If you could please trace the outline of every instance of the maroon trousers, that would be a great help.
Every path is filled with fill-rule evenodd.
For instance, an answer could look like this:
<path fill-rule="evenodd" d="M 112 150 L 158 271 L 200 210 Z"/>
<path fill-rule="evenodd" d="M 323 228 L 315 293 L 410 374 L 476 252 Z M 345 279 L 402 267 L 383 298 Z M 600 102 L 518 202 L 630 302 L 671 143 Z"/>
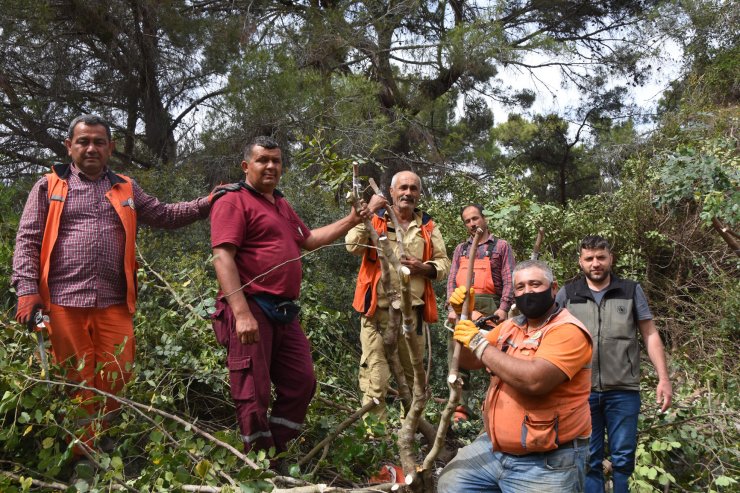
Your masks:
<path fill-rule="evenodd" d="M 234 315 L 224 300 L 218 300 L 213 318 L 213 327 L 218 341 L 227 348 L 227 359 L 232 397 L 235 403 L 237 416 L 245 451 L 255 450 L 266 450 L 274 446 L 278 453 L 286 450 L 287 441 L 299 436 L 316 384 L 309 342 L 297 319 L 285 325 L 269 321 L 255 301 L 248 299 L 250 310 L 258 322 L 260 339 L 257 344 L 242 344 L 236 336 Z M 272 406 L 272 411 L 268 419 L 271 394 L 271 382 L 275 385 L 276 398 Z"/>

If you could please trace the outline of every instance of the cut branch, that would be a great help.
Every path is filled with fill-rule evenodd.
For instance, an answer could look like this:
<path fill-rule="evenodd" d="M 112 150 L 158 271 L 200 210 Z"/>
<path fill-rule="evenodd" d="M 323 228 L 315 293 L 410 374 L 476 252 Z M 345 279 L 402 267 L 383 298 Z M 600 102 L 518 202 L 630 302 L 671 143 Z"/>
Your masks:
<path fill-rule="evenodd" d="M 27 380 L 37 383 L 56 385 L 75 388 L 96 393 L 107 398 L 112 399 L 133 409 L 141 416 L 146 416 L 146 412 L 152 412 L 159 415 L 176 422 L 190 429 L 195 433 L 209 440 L 219 446 L 226 449 L 245 463 L 254 469 L 259 469 L 261 468 L 245 455 L 229 444 L 215 437 L 192 423 L 187 421 L 180 417 L 161 410 L 149 405 L 142 404 L 138 402 L 106 392 L 96 388 L 77 383 L 55 380 L 40 379 L 26 375 L 21 376 Z"/>
<path fill-rule="evenodd" d="M 422 474 L 427 482 L 431 481 L 434 462 L 444 446 L 446 436 L 453 413 L 459 402 L 462 389 L 462 382 L 459 376 L 459 357 L 462 346 L 459 342 L 455 341 L 453 354 L 450 364 L 448 383 L 450 390 L 449 398 L 441 416 L 434 444 L 424 460 L 422 467 Z M 474 266 L 478 246 L 483 235 L 482 229 L 478 228 L 471 243 L 465 287 L 466 293 L 461 312 L 460 320 L 470 320 L 470 290 L 473 283 Z"/>
<path fill-rule="evenodd" d="M 373 397 L 373 400 L 360 408 L 344 421 L 333 431 L 296 463 L 301 466 L 305 464 L 318 453 L 318 451 L 327 445 L 332 441 L 343 431 L 372 409 L 379 405 L 379 401 Z"/>
<path fill-rule="evenodd" d="M 734 233 L 729 228 L 725 227 L 717 217 L 712 217 L 712 225 L 714 229 L 718 232 L 723 239 L 737 256 L 740 257 L 740 243 L 733 237 Z"/>

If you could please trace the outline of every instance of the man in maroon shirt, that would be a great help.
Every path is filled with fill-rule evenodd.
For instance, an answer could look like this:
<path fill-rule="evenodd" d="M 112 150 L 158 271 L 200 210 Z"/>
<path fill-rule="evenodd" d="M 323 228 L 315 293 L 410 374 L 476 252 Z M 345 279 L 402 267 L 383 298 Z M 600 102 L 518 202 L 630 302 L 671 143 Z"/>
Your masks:
<path fill-rule="evenodd" d="M 242 190 L 228 195 L 215 204 L 211 214 L 211 236 L 216 274 L 222 291 L 214 313 L 213 326 L 219 343 L 226 346 L 231 388 L 245 451 L 275 449 L 279 452 L 286 450 L 287 442 L 299 434 L 316 385 L 309 343 L 296 317 L 297 311 L 293 301 L 298 298 L 302 275 L 300 259 L 301 249 L 312 250 L 332 242 L 385 204 L 384 198 L 376 196 L 358 212 L 353 209 L 346 217 L 326 226 L 311 230 L 303 223 L 277 188 L 282 173 L 282 153 L 276 141 L 265 136 L 257 138 L 247 145 L 241 165 L 246 175 Z M 272 380 L 277 394 L 268 419 Z"/>
<path fill-rule="evenodd" d="M 65 144 L 73 163 L 54 166 L 52 172 L 38 180 L 29 194 L 18 229 L 14 254 L 12 282 L 18 297 L 17 322 L 26 323 L 38 306 L 50 314 L 49 332 L 55 361 L 63 365 L 67 378 L 116 394 L 130 378 L 135 348 L 132 315 L 135 309 L 136 287 L 135 235 L 137 222 L 164 228 L 177 228 L 208 216 L 213 198 L 224 192 L 214 190 L 211 196 L 174 204 L 164 204 L 144 192 L 134 180 L 112 172 L 106 165 L 115 147 L 108 122 L 96 115 L 82 115 L 71 122 Z M 92 392 L 82 392 L 83 407 L 93 419 L 82 439 L 90 446 L 97 431 L 120 405 L 110 398 L 103 407 L 91 400 Z M 81 455 L 81 447 L 74 447 L 75 454 Z M 95 421 L 101 414 L 102 421 Z"/>

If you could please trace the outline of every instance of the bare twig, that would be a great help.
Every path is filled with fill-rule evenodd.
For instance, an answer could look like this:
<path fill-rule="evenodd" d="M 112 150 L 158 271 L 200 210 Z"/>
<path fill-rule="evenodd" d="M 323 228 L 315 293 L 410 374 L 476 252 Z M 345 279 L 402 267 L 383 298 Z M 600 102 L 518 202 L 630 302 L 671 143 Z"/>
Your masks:
<path fill-rule="evenodd" d="M 181 306 L 189 310 L 196 317 L 200 318 L 201 314 L 189 303 L 185 302 L 178 293 L 166 279 L 165 277 L 155 270 L 142 254 L 137 245 L 137 249 L 138 257 L 145 268 L 150 272 L 164 285 L 164 289 L 166 289 L 177 303 Z"/>
<path fill-rule="evenodd" d="M 710 412 L 708 413 L 691 416 L 681 420 L 670 422 L 665 422 L 652 425 L 651 426 L 640 430 L 643 434 L 659 428 L 675 427 L 690 422 L 700 420 L 707 418 L 716 418 L 714 417 L 730 418 L 731 422 L 736 422 L 740 421 L 740 413 L 736 412 Z"/>
<path fill-rule="evenodd" d="M 319 401 L 323 404 L 334 408 L 343 411 L 351 413 L 355 410 L 349 407 L 335 402 L 319 395 L 315 395 L 314 399 Z"/>
<path fill-rule="evenodd" d="M 301 260 L 305 257 L 326 248 L 336 247 L 350 245 L 354 245 L 354 243 L 332 243 L 330 244 L 321 246 L 310 251 L 308 251 L 297 257 L 289 259 L 276 265 L 264 272 L 256 276 L 251 280 L 229 293 L 224 293 L 224 298 L 227 298 L 237 292 L 242 290 L 257 280 L 266 276 L 275 270 L 289 263 Z M 362 245 L 368 248 L 378 248 L 374 245 Z"/>
<path fill-rule="evenodd" d="M 33 382 L 45 384 L 50 384 L 80 389 L 90 391 L 114 400 L 131 408 L 136 410 L 139 415 L 146 416 L 145 412 L 151 412 L 172 420 L 190 429 L 195 433 L 209 440 L 219 446 L 226 449 L 245 463 L 254 469 L 259 469 L 261 468 L 245 455 L 229 444 L 215 437 L 192 423 L 187 421 L 180 417 L 161 410 L 149 405 L 142 404 L 95 388 L 76 383 L 61 381 L 57 381 L 40 379 L 26 375 L 20 375 L 25 379 Z"/>
<path fill-rule="evenodd" d="M 65 428 L 62 429 L 74 440 L 71 442 L 80 448 L 87 459 L 93 463 L 98 470 L 105 469 L 100 462 L 96 459 L 94 450 L 85 442 L 78 440 L 75 434 Z M 122 490 L 126 490 L 132 493 L 138 493 L 136 489 L 128 485 L 119 478 L 114 476 L 111 480 L 118 485 L 118 489 Z"/>
<path fill-rule="evenodd" d="M 271 491 L 274 493 L 375 493 L 396 491 L 399 490 L 399 485 L 392 483 L 387 483 L 358 489 L 350 489 L 331 487 L 325 484 L 307 485 L 298 486 L 290 488 L 276 488 Z M 201 493 L 220 493 L 226 489 L 220 486 L 196 485 L 181 485 L 178 489 L 188 492 Z M 32 486 L 48 489 L 55 491 L 65 491 L 69 489 L 71 485 L 59 482 L 47 482 L 31 478 Z M 15 474 L 8 471 L 0 471 L 1 474 L 14 480 L 20 483 L 24 480 L 25 476 Z M 114 484 L 106 487 L 106 490 L 113 491 L 121 491 L 125 489 L 122 485 Z M 233 491 L 232 487 L 228 487 L 228 491 Z"/>
<path fill-rule="evenodd" d="M 432 484 L 425 481 L 417 482 L 418 474 L 413 447 L 411 445 L 415 437 L 415 432 L 423 420 L 422 415 L 429 396 L 426 386 L 425 370 L 423 366 L 422 353 L 423 346 L 419 346 L 416 334 L 412 331 L 404 331 L 404 338 L 408 348 L 414 373 L 413 399 L 410 410 L 404 420 L 403 425 L 399 433 L 399 450 L 406 475 L 405 482 L 411 486 L 412 491 L 421 491 Z M 406 456 L 404 461 L 404 452 Z"/>
<path fill-rule="evenodd" d="M 369 402 L 356 411 L 340 424 L 310 451 L 297 462 L 299 466 L 304 465 L 326 445 L 327 445 L 332 441 L 343 431 L 372 409 L 381 403 L 376 399 L 374 397 L 371 402 Z"/>
<path fill-rule="evenodd" d="M 41 488 L 51 489 L 54 490 L 63 491 L 69 488 L 69 485 L 59 482 L 54 481 L 50 482 L 43 481 L 30 477 L 32 485 Z M 15 474 L 9 471 L 4 471 L 0 470 L 0 474 L 10 478 L 20 483 L 24 480 L 27 480 L 29 477 Z"/>

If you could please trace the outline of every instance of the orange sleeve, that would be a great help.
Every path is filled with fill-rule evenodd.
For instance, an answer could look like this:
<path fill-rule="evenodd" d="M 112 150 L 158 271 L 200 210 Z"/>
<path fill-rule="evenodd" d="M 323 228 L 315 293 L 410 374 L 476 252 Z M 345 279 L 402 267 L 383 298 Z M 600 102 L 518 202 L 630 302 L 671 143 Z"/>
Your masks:
<path fill-rule="evenodd" d="M 537 351 L 535 357 L 544 359 L 555 365 L 571 379 L 586 365 L 591 362 L 592 354 L 592 346 L 591 342 L 581 329 L 572 324 L 564 324 L 548 331 L 543 338 Z"/>

